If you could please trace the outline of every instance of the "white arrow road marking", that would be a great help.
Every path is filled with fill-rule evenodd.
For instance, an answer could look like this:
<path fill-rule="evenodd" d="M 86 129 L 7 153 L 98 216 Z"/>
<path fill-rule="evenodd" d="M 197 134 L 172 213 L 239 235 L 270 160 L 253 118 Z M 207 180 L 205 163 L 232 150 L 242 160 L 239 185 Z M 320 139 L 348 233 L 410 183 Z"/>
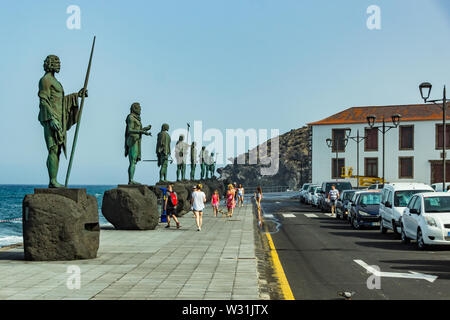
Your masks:
<path fill-rule="evenodd" d="M 432 283 L 438 278 L 437 276 L 424 274 L 411 271 L 408 271 L 411 273 L 405 273 L 385 272 L 381 272 L 375 269 L 371 266 L 367 265 L 364 261 L 360 260 L 354 260 L 354 262 L 358 264 L 368 271 L 367 272 L 379 277 L 401 278 L 416 279 L 421 280 L 425 280 Z"/>
<path fill-rule="evenodd" d="M 304 214 L 306 217 L 311 218 L 320 218 L 315 214 Z"/>
<path fill-rule="evenodd" d="M 294 218 L 297 217 L 293 214 L 283 214 L 283 217 L 286 218 Z"/>

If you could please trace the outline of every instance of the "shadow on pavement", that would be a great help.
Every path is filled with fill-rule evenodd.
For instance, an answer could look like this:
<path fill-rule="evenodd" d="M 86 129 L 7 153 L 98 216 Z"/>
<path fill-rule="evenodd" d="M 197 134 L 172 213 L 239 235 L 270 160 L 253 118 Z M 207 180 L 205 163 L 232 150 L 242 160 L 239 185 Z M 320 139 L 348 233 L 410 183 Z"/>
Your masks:
<path fill-rule="evenodd" d="M 438 276 L 438 279 L 443 279 L 450 280 L 450 267 L 449 260 L 388 260 L 384 261 L 379 261 L 383 263 L 394 264 L 398 264 L 402 266 L 391 266 L 390 268 L 395 270 L 404 271 L 413 271 L 422 273 L 427 274 L 432 274 Z"/>
<path fill-rule="evenodd" d="M 380 240 L 385 240 L 398 241 L 399 243 L 399 239 L 393 234 L 381 234 L 377 232 L 352 231 L 348 231 L 350 232 L 331 232 L 331 234 L 338 236 L 354 237 L 367 239 Z"/>
<path fill-rule="evenodd" d="M 381 249 L 395 251 L 414 251 L 416 250 L 414 246 L 410 246 L 402 244 L 400 241 L 372 241 L 370 242 L 355 242 L 356 245 L 372 248 L 376 248 Z"/>
<path fill-rule="evenodd" d="M 19 260 L 23 261 L 24 259 L 24 252 L 22 251 L 8 251 L 4 252 L 0 252 L 0 260 L 10 260 L 15 261 Z"/>

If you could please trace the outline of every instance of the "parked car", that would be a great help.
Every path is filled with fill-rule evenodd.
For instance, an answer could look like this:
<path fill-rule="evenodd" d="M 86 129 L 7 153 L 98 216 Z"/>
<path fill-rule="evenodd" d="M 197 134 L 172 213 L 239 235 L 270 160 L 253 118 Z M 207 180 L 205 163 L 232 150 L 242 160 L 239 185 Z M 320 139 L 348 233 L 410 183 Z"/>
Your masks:
<path fill-rule="evenodd" d="M 430 186 L 437 192 L 446 192 L 448 187 L 450 186 L 450 182 L 446 182 L 445 185 L 445 190 L 443 190 L 443 183 L 441 182 L 439 183 L 435 183 Z"/>
<path fill-rule="evenodd" d="M 312 183 L 304 183 L 302 187 L 300 193 L 300 201 L 301 203 L 305 203 L 305 194 L 311 184 Z"/>
<path fill-rule="evenodd" d="M 380 184 L 376 183 L 378 184 L 373 184 L 368 187 L 367 190 L 378 190 L 383 189 L 384 185 L 385 184 Z"/>
<path fill-rule="evenodd" d="M 312 199 L 312 195 L 314 191 L 318 186 L 313 184 L 311 184 L 308 189 L 306 193 L 305 194 L 305 203 L 307 204 L 311 204 Z"/>
<path fill-rule="evenodd" d="M 381 192 L 376 190 L 370 190 L 368 191 L 359 191 L 355 193 L 356 197 L 355 201 L 351 205 L 350 215 L 349 215 L 351 226 L 355 229 L 360 229 L 365 226 L 370 227 L 378 227 L 380 222 L 379 210 L 381 199 Z"/>
<path fill-rule="evenodd" d="M 423 183 L 391 183 L 385 185 L 382 191 L 382 198 L 380 206 L 380 229 L 381 233 L 385 233 L 390 230 L 397 234 L 400 234 L 400 219 L 408 203 L 412 196 L 418 193 L 429 192 L 434 192 L 433 188 Z"/>
<path fill-rule="evenodd" d="M 316 187 L 312 195 L 312 200 L 311 204 L 313 207 L 317 207 L 318 205 L 319 198 L 322 192 L 321 187 L 317 186 L 319 187 Z"/>
<path fill-rule="evenodd" d="M 416 240 L 418 249 L 424 249 L 429 245 L 450 245 L 450 194 L 446 192 L 440 192 L 438 193 L 427 193 L 417 194 L 412 197 L 404 211 L 401 220 L 401 238 L 403 243 L 409 243 L 411 239 Z"/>
<path fill-rule="evenodd" d="M 350 211 L 350 208 L 349 203 L 356 191 L 357 190 L 344 190 L 340 195 L 339 199 L 337 200 L 336 207 L 336 218 L 339 219 L 342 217 L 343 219 L 347 219 Z"/>
<path fill-rule="evenodd" d="M 319 208 L 320 208 L 322 212 L 331 212 L 331 207 L 330 202 L 328 199 L 328 194 L 331 189 L 331 186 L 334 185 L 339 192 L 340 193 L 341 193 L 346 190 L 350 190 L 353 189 L 351 183 L 347 181 L 330 181 L 328 182 L 323 182 L 321 188 L 323 193 L 321 198 L 319 200 Z"/>

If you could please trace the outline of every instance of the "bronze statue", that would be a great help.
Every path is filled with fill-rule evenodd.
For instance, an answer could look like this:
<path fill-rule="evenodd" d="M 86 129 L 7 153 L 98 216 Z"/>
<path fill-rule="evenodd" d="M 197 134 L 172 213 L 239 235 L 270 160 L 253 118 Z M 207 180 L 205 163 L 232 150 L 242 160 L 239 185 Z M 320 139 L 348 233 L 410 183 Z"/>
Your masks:
<path fill-rule="evenodd" d="M 205 177 L 205 173 L 207 177 L 207 173 L 206 170 L 208 154 L 205 146 L 202 146 L 202 148 L 200 152 L 199 159 L 201 171 L 201 179 L 202 181 Z"/>
<path fill-rule="evenodd" d="M 133 180 L 134 178 L 136 164 L 141 160 L 141 146 L 142 134 L 149 136 L 152 133 L 148 132 L 151 128 L 151 125 L 143 128 L 142 126 L 140 114 L 141 114 L 141 107 L 139 103 L 136 102 L 131 105 L 130 112 L 126 119 L 125 142 L 125 157 L 129 156 L 128 181 L 128 185 L 136 184 L 140 184 Z"/>
<path fill-rule="evenodd" d="M 213 152 L 212 152 L 209 159 L 210 161 L 208 168 L 210 173 L 210 179 L 213 179 L 211 178 L 215 177 L 215 172 L 216 160 L 214 158 L 215 153 Z"/>
<path fill-rule="evenodd" d="M 181 180 L 186 180 L 185 175 L 186 171 L 186 167 L 187 149 L 188 149 L 187 145 L 184 141 L 184 135 L 180 135 L 175 147 L 175 155 L 177 163 L 177 171 L 176 173 L 177 177 L 177 181 L 180 181 L 180 172 L 181 174 Z"/>
<path fill-rule="evenodd" d="M 55 73 L 59 73 L 61 64 L 59 58 L 54 55 L 48 55 L 43 64 L 45 75 L 39 80 L 39 90 L 38 94 L 40 101 L 39 106 L 40 110 L 38 118 L 44 130 L 44 136 L 48 152 L 47 164 L 49 179 L 49 188 L 56 188 L 64 186 L 57 182 L 57 178 L 61 149 L 67 159 L 66 147 L 67 141 L 67 132 L 77 121 L 79 107 L 78 102 L 78 98 L 82 97 L 84 89 L 82 89 L 77 93 L 64 95 L 64 90 L 62 85 L 55 77 Z M 88 93 L 86 89 L 84 96 L 87 97 Z"/>
<path fill-rule="evenodd" d="M 196 142 L 193 142 L 191 145 L 190 153 L 191 165 L 190 180 L 195 180 L 195 174 L 197 159 L 197 155 Z"/>
<path fill-rule="evenodd" d="M 161 167 L 160 172 L 160 182 L 167 182 L 167 169 L 170 153 L 170 146 L 171 140 L 170 136 L 167 131 L 169 130 L 169 124 L 163 124 L 160 132 L 159 132 L 157 137 L 156 152 L 158 160 L 158 167 Z"/>

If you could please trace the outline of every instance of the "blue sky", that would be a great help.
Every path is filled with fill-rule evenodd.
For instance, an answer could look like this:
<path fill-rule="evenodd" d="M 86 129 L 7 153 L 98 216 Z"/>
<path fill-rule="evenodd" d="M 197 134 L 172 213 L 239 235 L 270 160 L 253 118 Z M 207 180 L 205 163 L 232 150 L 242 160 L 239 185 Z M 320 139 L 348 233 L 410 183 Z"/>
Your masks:
<path fill-rule="evenodd" d="M 185 127 L 186 121 L 203 120 L 203 129 L 278 129 L 282 133 L 328 116 L 350 106 L 421 103 L 417 85 L 424 80 L 432 82 L 437 89 L 450 84 L 450 5 L 444 0 L 421 1 L 417 0 L 273 1 L 261 0 L 195 1 L 95 1 L 29 0 L 4 3 L 0 12 L 1 61 L 0 96 L 0 147 L 3 152 L 0 161 L 0 183 L 47 183 L 46 150 L 41 126 L 37 120 L 38 109 L 37 84 L 43 74 L 42 63 L 47 54 L 56 54 L 61 58 L 62 68 L 58 77 L 68 94 L 77 91 L 82 87 L 93 34 L 98 36 L 89 86 L 90 96 L 86 101 L 71 179 L 71 184 L 114 184 L 127 182 L 127 160 L 123 154 L 124 121 L 132 102 L 141 101 L 143 122 L 153 124 L 153 137 L 143 137 L 143 159 L 153 159 L 157 133 L 163 122 L 168 122 L 172 129 Z M 156 181 L 158 170 L 154 163 L 139 163 L 135 180 L 151 184 Z M 369 31 L 366 26 L 366 8 L 373 4 L 381 7 L 382 30 Z M 81 9 L 81 30 L 69 30 L 66 26 L 68 5 L 78 5 Z M 59 180 L 63 182 L 68 161 L 62 158 Z M 175 165 L 170 168 L 170 179 L 175 177 Z M 69 135 L 70 147 L 74 130 Z"/>

